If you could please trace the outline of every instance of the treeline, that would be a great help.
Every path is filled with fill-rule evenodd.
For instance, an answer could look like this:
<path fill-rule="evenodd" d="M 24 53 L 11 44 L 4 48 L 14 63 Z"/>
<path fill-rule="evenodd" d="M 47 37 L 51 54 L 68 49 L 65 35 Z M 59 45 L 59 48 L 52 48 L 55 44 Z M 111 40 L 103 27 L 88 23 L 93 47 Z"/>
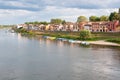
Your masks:
<path fill-rule="evenodd" d="M 94 22 L 101 21 L 110 21 L 119 20 L 120 22 L 120 13 L 114 12 L 112 12 L 109 16 L 103 15 L 99 17 L 100 16 L 95 16 L 93 15 L 89 17 L 89 20 L 88 18 L 84 16 L 80 16 L 77 18 L 77 22 L 83 22 L 90 21 Z M 25 22 L 25 24 L 41 24 L 45 25 L 52 24 L 66 24 L 66 21 L 58 18 L 54 19 L 50 19 L 52 20 L 49 22 L 44 21 L 40 22 L 37 21 L 33 22 Z"/>
<path fill-rule="evenodd" d="M 0 25 L 0 27 L 12 27 L 16 25 L 14 25 Z"/>
<path fill-rule="evenodd" d="M 50 22 L 43 21 L 41 22 L 35 21 L 33 22 L 25 22 L 25 24 L 39 24 L 48 25 L 49 23 Z"/>
<path fill-rule="evenodd" d="M 114 12 L 112 12 L 109 16 L 103 15 L 99 17 L 97 16 L 90 16 L 88 21 L 87 17 L 83 16 L 79 16 L 77 20 L 77 22 L 83 22 L 90 21 L 94 22 L 101 21 L 110 21 L 119 20 L 120 22 L 120 13 Z"/>
<path fill-rule="evenodd" d="M 77 22 L 83 22 L 90 21 L 94 22 L 99 21 L 109 21 L 109 16 L 105 16 L 105 15 L 99 17 L 97 16 L 90 16 L 88 21 L 87 17 L 83 16 L 79 16 L 77 20 Z"/>
<path fill-rule="evenodd" d="M 36 21 L 32 22 L 25 22 L 25 24 L 41 24 L 45 25 L 52 24 L 65 24 L 66 22 L 67 21 L 57 18 L 55 19 L 51 19 L 51 21 L 49 22 L 44 21 L 40 22 Z"/>

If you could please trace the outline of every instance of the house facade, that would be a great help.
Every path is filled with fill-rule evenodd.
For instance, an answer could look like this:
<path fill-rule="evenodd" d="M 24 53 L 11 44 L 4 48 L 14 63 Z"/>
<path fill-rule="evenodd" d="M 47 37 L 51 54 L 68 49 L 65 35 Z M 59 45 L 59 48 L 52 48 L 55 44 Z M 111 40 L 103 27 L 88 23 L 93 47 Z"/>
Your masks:
<path fill-rule="evenodd" d="M 119 28 L 118 28 L 120 23 L 118 22 L 120 21 L 109 21 L 105 22 L 86 22 L 82 23 L 84 22 L 78 24 L 80 30 L 88 30 L 92 32 L 119 32 Z"/>
<path fill-rule="evenodd" d="M 73 31 L 74 32 L 75 31 L 88 30 L 92 32 L 120 32 L 120 25 L 119 21 L 108 21 L 106 22 L 83 22 L 77 23 L 67 22 L 66 24 L 62 25 L 63 24 L 58 25 L 54 24 L 42 25 L 44 24 L 35 25 L 31 24 L 27 25 L 28 24 L 23 24 L 17 25 L 17 29 L 18 28 L 22 27 L 28 30 L 32 30 L 43 31 Z"/>

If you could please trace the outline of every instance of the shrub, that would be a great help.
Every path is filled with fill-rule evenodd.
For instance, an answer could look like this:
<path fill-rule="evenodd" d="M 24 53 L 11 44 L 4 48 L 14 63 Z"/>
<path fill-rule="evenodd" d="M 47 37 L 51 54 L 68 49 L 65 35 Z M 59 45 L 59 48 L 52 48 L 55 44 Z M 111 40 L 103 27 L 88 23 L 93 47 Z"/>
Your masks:
<path fill-rule="evenodd" d="M 80 39 L 82 40 L 86 40 L 91 38 L 91 32 L 87 30 L 84 30 L 80 31 Z"/>

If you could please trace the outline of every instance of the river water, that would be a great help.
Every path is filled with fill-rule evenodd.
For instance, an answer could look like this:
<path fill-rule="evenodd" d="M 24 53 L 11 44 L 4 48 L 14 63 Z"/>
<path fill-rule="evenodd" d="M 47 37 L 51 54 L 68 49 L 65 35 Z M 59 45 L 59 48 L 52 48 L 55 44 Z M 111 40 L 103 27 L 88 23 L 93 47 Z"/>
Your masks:
<path fill-rule="evenodd" d="M 120 48 L 111 47 L 107 47 L 99 46 L 101 47 L 96 46 L 84 47 L 77 44 L 72 44 L 64 42 L 51 40 L 46 40 L 41 38 L 25 37 L 24 37 L 19 34 L 12 33 L 8 32 L 5 31 L 7 30 L 0 30 L 0 80 L 120 80 Z"/>

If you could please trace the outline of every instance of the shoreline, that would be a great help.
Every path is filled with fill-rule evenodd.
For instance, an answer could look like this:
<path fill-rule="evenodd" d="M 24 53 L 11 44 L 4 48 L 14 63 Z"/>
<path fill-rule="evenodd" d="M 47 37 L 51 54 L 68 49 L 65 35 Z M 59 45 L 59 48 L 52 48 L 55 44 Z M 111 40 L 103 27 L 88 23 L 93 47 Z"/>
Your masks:
<path fill-rule="evenodd" d="M 87 42 L 92 45 L 98 45 L 109 46 L 113 46 L 120 47 L 120 44 L 112 42 L 110 42 L 103 40 L 91 41 L 85 41 L 77 40 L 76 44 L 77 43 L 80 44 L 82 42 Z M 39 34 L 43 32 L 34 32 L 38 34 L 35 35 L 40 35 L 45 36 L 43 34 Z M 49 37 L 53 37 L 55 36 L 51 36 Z"/>
<path fill-rule="evenodd" d="M 63 35 L 67 36 L 71 36 L 72 35 L 67 35 L 64 33 L 63 33 L 58 36 L 59 33 L 55 34 L 57 33 L 51 33 L 47 32 L 49 33 L 45 32 L 47 33 L 43 32 L 33 31 L 28 31 L 27 34 L 29 33 L 28 32 L 30 33 L 29 34 L 33 34 L 39 36 L 44 36 L 55 37 L 55 39 L 58 38 L 63 38 L 68 40 L 68 42 L 72 43 L 81 44 L 82 44 L 82 43 L 86 45 L 86 44 L 93 45 L 98 45 L 109 46 L 113 46 L 120 47 L 120 44 L 118 43 L 110 42 L 103 40 L 89 41 L 85 40 L 87 41 L 82 41 L 78 39 L 75 40 L 73 37 L 68 38 L 64 37 L 60 37 Z M 19 33 L 23 33 L 21 30 Z M 25 33 L 26 33 L 26 32 L 25 31 Z M 49 35 L 48 36 L 48 34 L 49 34 Z"/>
<path fill-rule="evenodd" d="M 72 44 L 76 43 L 74 44 L 80 44 L 84 43 L 84 45 L 95 45 L 108 46 L 120 47 L 120 44 L 111 42 L 103 41 L 105 40 L 92 41 L 87 41 L 73 40 L 72 42 L 72 39 L 67 39 L 69 40 L 65 40 L 66 41 L 70 43 L 74 43 Z M 55 37 L 49 36 L 46 37 L 52 37 L 50 38 L 45 38 L 51 40 L 57 40 L 57 38 L 55 39 Z M 38 36 L 40 36 L 39 34 Z M 64 39 L 66 38 L 62 38 Z M 63 39 L 63 43 L 64 41 Z M 43 35 L 42 34 L 42 36 L 43 36 Z M 61 39 L 61 38 L 60 37 L 60 39 Z"/>
<path fill-rule="evenodd" d="M 97 41 L 87 41 L 91 44 L 98 45 L 109 46 L 113 46 L 120 47 L 120 44 L 111 42 L 107 42 L 103 40 L 99 40 Z"/>

